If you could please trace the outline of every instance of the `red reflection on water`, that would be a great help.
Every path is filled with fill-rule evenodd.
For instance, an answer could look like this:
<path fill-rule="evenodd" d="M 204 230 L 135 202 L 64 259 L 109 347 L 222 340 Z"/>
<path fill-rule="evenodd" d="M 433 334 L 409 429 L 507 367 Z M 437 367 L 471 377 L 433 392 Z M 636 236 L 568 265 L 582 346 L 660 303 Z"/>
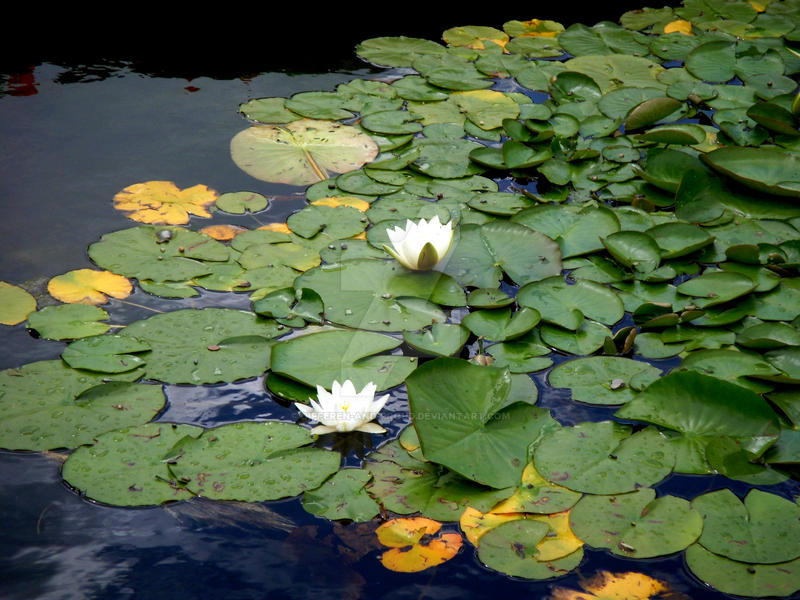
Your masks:
<path fill-rule="evenodd" d="M 37 86 L 40 85 L 36 81 L 33 71 L 33 67 L 29 67 L 29 71 L 22 73 L 15 73 L 9 74 L 7 85 L 8 89 L 6 94 L 13 96 L 28 96 L 38 94 Z"/>
<path fill-rule="evenodd" d="M 195 86 L 189 85 L 191 86 L 186 86 L 184 89 L 190 92 L 195 92 L 200 90 L 200 88 Z"/>

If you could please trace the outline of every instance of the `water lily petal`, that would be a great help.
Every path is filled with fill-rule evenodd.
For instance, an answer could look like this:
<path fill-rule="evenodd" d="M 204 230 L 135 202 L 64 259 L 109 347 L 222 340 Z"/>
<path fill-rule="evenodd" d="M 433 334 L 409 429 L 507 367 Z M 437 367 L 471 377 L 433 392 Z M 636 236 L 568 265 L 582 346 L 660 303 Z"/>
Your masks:
<path fill-rule="evenodd" d="M 380 434 L 386 432 L 386 429 L 374 422 L 368 422 L 360 425 L 354 430 L 369 433 Z"/>
<path fill-rule="evenodd" d="M 310 433 L 313 435 L 320 435 L 328 433 L 332 433 L 336 431 L 336 428 L 328 425 L 319 425 L 311 429 Z"/>

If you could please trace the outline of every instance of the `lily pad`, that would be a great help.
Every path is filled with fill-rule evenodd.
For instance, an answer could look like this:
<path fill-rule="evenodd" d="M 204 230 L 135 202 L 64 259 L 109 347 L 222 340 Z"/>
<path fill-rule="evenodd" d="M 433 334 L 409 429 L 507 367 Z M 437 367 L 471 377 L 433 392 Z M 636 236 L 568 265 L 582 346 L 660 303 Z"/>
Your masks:
<path fill-rule="evenodd" d="M 255 126 L 241 132 L 231 140 L 231 155 L 237 166 L 255 178 L 265 181 L 295 185 L 306 185 L 327 179 L 330 173 L 343 173 L 357 169 L 377 156 L 379 148 L 370 137 L 356 128 L 329 121 L 303 119 L 281 126 Z"/>
<path fill-rule="evenodd" d="M 572 330 L 579 329 L 585 317 L 609 326 L 616 323 L 624 316 L 624 307 L 621 299 L 613 290 L 590 281 L 579 281 L 571 286 L 560 277 L 550 277 L 541 281 L 529 283 L 519 290 L 517 300 L 520 305 L 536 309 L 544 321 Z"/>
<path fill-rule="evenodd" d="M 800 197 L 800 158 L 792 154 L 765 148 L 747 148 L 725 147 L 700 156 L 703 162 L 715 170 L 756 191 L 783 196 Z"/>
<path fill-rule="evenodd" d="M 516 223 L 492 222 L 482 226 L 464 226 L 460 228 L 460 239 L 456 242 L 444 270 L 461 284 L 487 288 L 497 288 L 503 272 L 520 285 L 529 282 L 561 273 L 561 253 L 556 243 L 546 236 Z"/>
<path fill-rule="evenodd" d="M 36 310 L 36 302 L 35 298 L 22 288 L 0 281 L 0 323 L 7 325 L 15 325 L 26 320 L 27 316 Z"/>
<path fill-rule="evenodd" d="M 670 554 L 684 549 L 696 541 L 703 530 L 703 519 L 700 513 L 691 506 L 687 500 L 669 495 L 657 497 L 653 488 L 643 488 L 630 493 L 611 496 L 585 495 L 570 512 L 570 523 L 577 536 L 593 547 L 606 548 L 615 554 L 631 558 L 649 558 Z"/>
<path fill-rule="evenodd" d="M 571 360 L 560 364 L 549 373 L 549 382 L 553 387 L 571 388 L 573 400 L 590 404 L 611 405 L 625 404 L 634 398 L 638 392 L 661 376 L 661 370 L 646 363 L 620 357 L 592 357 Z"/>
<path fill-rule="evenodd" d="M 357 522 L 369 521 L 379 513 L 379 506 L 366 492 L 364 487 L 372 477 L 370 473 L 363 469 L 356 469 L 348 468 L 337 472 L 321 486 L 315 490 L 304 492 L 302 503 L 305 510 L 313 514 L 324 517 L 330 520 L 347 519 Z"/>
<path fill-rule="evenodd" d="M 87 497 L 99 502 L 119 506 L 145 506 L 192 498 L 193 494 L 175 481 L 170 474 L 166 459 L 174 446 L 183 440 L 197 437 L 204 429 L 195 426 L 156 422 L 133 427 L 126 427 L 97 436 L 93 445 L 79 447 L 64 463 L 62 475 L 66 482 Z"/>
<path fill-rule="evenodd" d="M 261 194 L 253 192 L 234 192 L 222 194 L 217 200 L 216 205 L 219 210 L 234 214 L 256 213 L 265 209 L 269 206 L 269 200 Z"/>
<path fill-rule="evenodd" d="M 502 310 L 480 310 L 472 312 L 462 320 L 462 324 L 466 327 L 475 335 L 493 341 L 503 341 L 519 337 L 531 329 L 539 322 L 540 318 L 538 311 L 528 308 L 523 308 L 513 313 L 509 308 Z"/>
<path fill-rule="evenodd" d="M 131 324 L 122 331 L 121 336 L 130 336 L 149 344 L 152 349 L 146 363 L 146 378 L 170 383 L 188 383 L 197 385 L 207 383 L 228 382 L 261 375 L 269 368 L 271 339 L 282 333 L 274 321 L 261 318 L 252 313 L 231 309 L 207 308 L 203 309 L 187 309 L 156 315 Z"/>
<path fill-rule="evenodd" d="M 194 494 L 218 500 L 237 500 L 251 502 L 279 499 L 317 488 L 333 473 L 339 469 L 341 458 L 339 453 L 317 448 L 305 447 L 315 439 L 307 429 L 289 423 L 269 421 L 236 423 L 207 430 L 199 437 L 187 440 L 181 444 L 178 457 L 170 467 L 174 476 Z"/>
<path fill-rule="evenodd" d="M 528 579 L 543 580 L 562 576 L 578 566 L 583 558 L 583 550 L 579 549 L 561 559 L 550 561 L 542 561 L 535 559 L 539 552 L 538 545 L 549 531 L 548 525 L 539 521 L 522 519 L 504 523 L 487 532 L 481 537 L 478 548 L 478 559 L 490 568 L 512 576 Z"/>
<path fill-rule="evenodd" d="M 731 560 L 708 551 L 699 544 L 695 544 L 686 549 L 686 562 L 692 573 L 702 581 L 723 593 L 754 597 L 788 596 L 800 589 L 800 558 L 784 563 L 754 565 Z"/>
<path fill-rule="evenodd" d="M 183 229 L 173 228 L 142 226 L 106 234 L 97 242 L 89 246 L 88 255 L 97 265 L 114 273 L 160 283 L 173 281 L 181 282 L 209 273 L 213 270 L 200 261 L 225 262 L 229 257 L 228 248 L 223 244 L 207 236 Z"/>
<path fill-rule="evenodd" d="M 81 338 L 104 333 L 110 328 L 109 324 L 99 322 L 109 318 L 108 312 L 98 307 L 82 304 L 67 304 L 55 306 L 49 306 L 28 315 L 27 328 L 34 331 L 42 338 L 59 340 Z"/>
<path fill-rule="evenodd" d="M 387 569 L 399 572 L 418 572 L 436 566 L 453 558 L 461 548 L 462 542 L 461 535 L 456 533 L 444 533 L 423 543 L 422 537 L 435 535 L 441 527 L 441 523 L 422 517 L 393 519 L 383 524 L 375 532 L 382 544 L 392 548 L 381 555 L 381 562 Z"/>
<path fill-rule="evenodd" d="M 632 426 L 610 421 L 586 423 L 557 430 L 544 437 L 534 451 L 534 462 L 538 471 L 548 480 L 573 490 L 593 494 L 620 494 L 657 483 L 672 471 L 675 455 L 667 439 L 654 428 L 647 428 L 632 434 Z"/>
<path fill-rule="evenodd" d="M 446 47 L 429 40 L 400 36 L 398 37 L 382 37 L 367 39 L 356 46 L 356 53 L 363 59 L 378 65 L 392 67 L 411 67 L 413 61 L 417 56 L 433 54 L 434 55 L 446 53 Z"/>
<path fill-rule="evenodd" d="M 411 271 L 393 261 L 379 261 L 368 259 L 356 259 L 318 268 L 307 271 L 295 280 L 296 289 L 307 288 L 314 290 L 323 300 L 326 320 L 346 326 L 377 331 L 414 331 L 437 322 L 444 323 L 447 317 L 437 305 L 458 306 L 466 304 L 465 292 L 450 277 L 436 271 L 420 272 Z"/>
<path fill-rule="evenodd" d="M 60 448 L 73 448 L 88 443 L 97 435 L 113 429 L 146 423 L 164 408 L 165 398 L 160 386 L 142 385 L 123 382 L 102 383 L 79 372 L 71 376 L 60 373 L 46 361 L 29 365 L 29 369 L 3 371 L 4 379 L 0 383 L 6 392 L 1 407 L 3 418 L 0 433 L 0 446 L 10 449 L 45 450 Z M 26 382 L 15 385 L 12 378 L 17 374 L 29 375 L 38 371 L 47 376 L 40 383 Z M 30 393 L 42 384 L 47 387 L 45 393 L 31 399 Z M 77 392 L 83 387 L 82 383 L 91 381 L 97 384 Z M 49 393 L 54 382 L 60 388 L 56 394 Z"/>
<path fill-rule="evenodd" d="M 776 440 L 780 431 L 776 414 L 760 395 L 735 384 L 695 372 L 674 372 L 653 383 L 616 413 L 617 417 L 649 422 L 681 433 L 680 437 L 672 438 L 677 452 L 676 472 L 708 474 L 711 470 L 705 457 L 705 447 L 718 436 L 727 436 L 739 442 L 744 449 L 757 456 Z"/>
<path fill-rule="evenodd" d="M 692 501 L 692 506 L 703 515 L 704 523 L 703 531 L 698 542 L 708 550 L 731 559 L 749 563 L 781 563 L 800 557 L 800 506 L 780 496 L 755 489 L 749 492 L 742 503 L 733 492 L 726 488 L 699 496 Z"/>
<path fill-rule="evenodd" d="M 143 365 L 145 361 L 143 357 L 135 355 L 150 350 L 149 344 L 130 336 L 112 335 L 100 335 L 81 339 L 71 343 L 62 354 L 62 359 L 73 368 L 84 369 L 106 373 L 118 373 L 130 371 Z"/>
<path fill-rule="evenodd" d="M 426 354 L 436 356 L 452 356 L 460 351 L 469 337 L 469 331 L 460 324 L 434 323 L 430 329 L 426 328 L 418 332 L 403 331 L 403 338 L 408 345 L 417 350 Z"/>
<path fill-rule="evenodd" d="M 297 337 L 276 344 L 272 350 L 272 372 L 284 375 L 310 386 L 320 385 L 329 389 L 333 382 L 351 380 L 357 389 L 361 389 L 370 382 L 375 383 L 378 391 L 390 388 L 401 383 L 416 366 L 416 357 L 376 354 L 398 347 L 401 341 L 391 337 L 373 332 L 345 330 L 330 330 Z"/>
<path fill-rule="evenodd" d="M 511 381 L 508 371 L 494 368 L 480 367 L 458 359 L 440 358 L 424 364 L 406 380 L 411 414 L 426 458 L 447 466 L 467 478 L 492 487 L 501 488 L 516 485 L 527 462 L 527 446 L 536 436 L 557 426 L 548 411 L 519 402 L 503 407 L 511 389 Z"/>

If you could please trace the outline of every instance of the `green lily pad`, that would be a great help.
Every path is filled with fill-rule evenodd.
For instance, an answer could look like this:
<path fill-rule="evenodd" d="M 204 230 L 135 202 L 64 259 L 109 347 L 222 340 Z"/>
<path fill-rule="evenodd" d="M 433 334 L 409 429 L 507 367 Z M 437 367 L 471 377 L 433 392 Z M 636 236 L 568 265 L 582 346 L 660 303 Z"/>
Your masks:
<path fill-rule="evenodd" d="M 538 553 L 537 545 L 550 530 L 546 523 L 524 519 L 504 523 L 486 532 L 480 539 L 478 550 L 478 559 L 488 567 L 514 577 L 537 580 L 544 580 L 562 576 L 577 567 L 583 559 L 583 551 L 581 547 L 565 557 L 555 560 L 543 561 L 535 560 Z"/>
<path fill-rule="evenodd" d="M 424 364 L 407 379 L 410 412 L 426 458 L 444 465 L 469 479 L 498 489 L 516 485 L 527 462 L 527 445 L 539 435 L 557 426 L 548 411 L 518 402 L 504 406 L 511 389 L 511 378 L 506 370 L 476 366 L 460 359 L 440 358 Z"/>
<path fill-rule="evenodd" d="M 714 82 L 726 82 L 734 77 L 736 60 L 735 53 L 735 43 L 728 41 L 720 40 L 718 41 L 709 41 L 694 48 L 686 57 L 686 69 L 699 79 Z"/>
<path fill-rule="evenodd" d="M 204 309 L 187 309 L 156 315 L 131 324 L 122 331 L 121 336 L 130 336 L 149 344 L 152 350 L 148 356 L 145 376 L 150 379 L 171 383 L 190 383 L 196 385 L 206 383 L 228 382 L 261 375 L 269 368 L 271 339 L 281 334 L 278 324 L 271 320 L 266 320 L 248 312 L 230 309 L 208 308 Z"/>
<path fill-rule="evenodd" d="M 746 115 L 768 129 L 777 133 L 795 137 L 800 136 L 800 132 L 797 128 L 797 121 L 793 114 L 788 110 L 777 104 L 765 102 L 753 104 L 747 111 Z"/>
<path fill-rule="evenodd" d="M 572 286 L 559 277 L 550 277 L 541 281 L 529 283 L 520 289 L 517 296 L 519 305 L 537 309 L 543 320 L 574 331 L 582 325 L 584 317 L 608 325 L 616 324 L 624 316 L 624 307 L 622 301 L 614 291 L 604 286 L 588 281 L 579 281 Z"/>
<path fill-rule="evenodd" d="M 466 327 L 475 335 L 490 340 L 499 342 L 519 337 L 532 329 L 540 321 L 540 316 L 537 310 L 524 307 L 512 314 L 510 308 L 498 310 L 479 310 L 470 313 L 462 320 L 462 324 Z"/>
<path fill-rule="evenodd" d="M 705 447 L 718 436 L 727 436 L 741 443 L 742 448 L 758 456 L 777 439 L 779 428 L 776 415 L 760 395 L 735 384 L 695 372 L 674 372 L 653 383 L 616 413 L 617 417 L 648 422 L 682 433 L 681 437 L 672 439 L 678 455 L 675 471 L 701 474 L 712 472 L 705 457 Z"/>
<path fill-rule="evenodd" d="M 322 299 L 325 309 L 325 316 L 329 321 L 347 326 L 378 331 L 389 331 L 418 330 L 435 322 L 443 323 L 447 318 L 435 303 L 451 306 L 462 306 L 467 303 L 463 290 L 448 276 L 436 271 L 422 272 L 411 271 L 393 261 L 388 262 L 365 259 L 356 259 L 333 265 L 320 267 L 306 272 L 295 280 L 295 287 L 313 289 Z"/>
<path fill-rule="evenodd" d="M 372 113 L 363 117 L 361 123 L 364 128 L 372 132 L 390 135 L 400 135 L 416 133 L 422 131 L 422 126 L 412 114 L 406 111 L 394 110 L 390 111 L 381 111 Z"/>
<path fill-rule="evenodd" d="M 733 272 L 720 271 L 716 272 L 708 272 L 698 277 L 685 281 L 677 286 L 678 292 L 694 297 L 696 305 L 703 308 L 725 303 L 745 295 L 754 290 L 756 286 L 755 282 L 745 275 Z"/>
<path fill-rule="evenodd" d="M 110 335 L 102 335 L 80 339 L 70 344 L 62 354 L 62 359 L 73 368 L 110 373 L 120 373 L 132 370 L 139 367 L 145 363 L 145 359 L 137 354 L 151 350 L 149 344 L 130 336 Z"/>
<path fill-rule="evenodd" d="M 99 307 L 81 304 L 68 304 L 64 305 L 50 306 L 29 314 L 26 327 L 35 332 L 40 338 L 57 340 L 74 339 L 102 334 L 110 328 L 109 324 L 99 322 L 109 318 L 108 313 Z"/>
<path fill-rule="evenodd" d="M 87 497 L 99 502 L 117 506 L 146 506 L 192 498 L 193 494 L 172 478 L 166 460 L 172 448 L 181 441 L 199 436 L 204 429 L 195 426 L 156 422 L 133 427 L 127 427 L 99 435 L 93 445 L 79 447 L 64 463 L 62 475 L 66 482 Z"/>
<path fill-rule="evenodd" d="M 561 351 L 577 355 L 589 355 L 601 348 L 607 338 L 611 336 L 611 330 L 604 325 L 587 319 L 583 321 L 577 329 L 566 329 L 550 325 L 542 325 L 540 329 L 541 338 L 547 344 Z"/>
<path fill-rule="evenodd" d="M 408 75 L 394 81 L 391 85 L 397 92 L 398 96 L 409 101 L 427 102 L 444 100 L 448 98 L 448 94 L 439 88 L 431 85 L 423 78 L 417 75 Z"/>
<path fill-rule="evenodd" d="M 161 387 L 120 382 L 103 383 L 83 372 L 66 373 L 49 361 L 30 364 L 18 370 L 6 370 L 1 373 L 0 389 L 4 388 L 1 410 L 3 415 L 0 431 L 0 446 L 9 449 L 44 450 L 59 448 L 73 448 L 89 442 L 98 434 L 114 429 L 147 422 L 163 409 L 165 400 Z M 30 381 L 32 375 L 42 377 L 41 381 Z M 15 381 L 15 377 L 25 377 L 25 380 Z M 40 395 L 31 396 L 38 389 Z"/>
<path fill-rule="evenodd" d="M 287 123 L 301 118 L 301 116 L 285 108 L 285 98 L 275 97 L 254 99 L 240 105 L 239 110 L 245 117 L 253 121 L 269 124 Z"/>
<path fill-rule="evenodd" d="M 401 383 L 417 365 L 415 357 L 377 354 L 400 346 L 401 341 L 382 334 L 364 331 L 330 330 L 305 335 L 280 342 L 272 348 L 272 371 L 312 386 L 320 385 L 329 390 L 334 381 L 343 382 L 349 378 L 360 391 L 369 382 L 376 383 L 378 391 L 393 387 Z"/>
<path fill-rule="evenodd" d="M 714 238 L 698 226 L 685 223 L 673 222 L 660 224 L 649 229 L 645 232 L 655 240 L 661 250 L 662 259 L 672 259 L 688 255 L 712 243 Z"/>
<path fill-rule="evenodd" d="M 558 243 L 564 258 L 582 255 L 602 249 L 602 238 L 619 231 L 620 227 L 619 220 L 611 210 L 603 206 L 578 209 L 570 206 L 539 205 L 519 212 L 512 217 L 512 221 L 522 224 L 549 237 Z"/>
<path fill-rule="evenodd" d="M 460 239 L 456 242 L 444 270 L 461 284 L 486 288 L 497 288 L 503 271 L 515 282 L 521 285 L 529 281 L 535 281 L 561 272 L 561 255 L 556 243 L 546 236 L 519 224 L 508 222 L 492 222 L 482 226 L 464 226 L 460 228 Z"/>
<path fill-rule="evenodd" d="M 708 550 L 731 559 L 749 563 L 781 563 L 800 557 L 800 506 L 780 496 L 755 489 L 749 492 L 742 503 L 733 492 L 726 488 L 699 496 L 692 501 L 692 506 L 703 515 L 704 523 L 703 531 L 698 542 Z"/>
<path fill-rule="evenodd" d="M 612 496 L 585 495 L 570 512 L 570 524 L 577 536 L 591 546 L 607 549 L 617 555 L 632 558 L 649 558 L 670 554 L 684 549 L 696 541 L 703 530 L 703 519 L 699 512 L 693 508 L 687 500 L 669 495 L 657 497 L 653 488 L 643 488 L 629 493 Z"/>
<path fill-rule="evenodd" d="M 411 67 L 414 59 L 418 56 L 431 54 L 435 55 L 446 53 L 446 47 L 429 40 L 401 36 L 397 37 L 381 37 L 365 40 L 356 46 L 356 53 L 365 60 L 374 64 L 390 67 Z"/>
<path fill-rule="evenodd" d="M 706 133 L 699 125 L 691 124 L 668 124 L 651 128 L 637 137 L 639 141 L 678 145 L 694 145 L 702 143 L 706 138 Z"/>
<path fill-rule="evenodd" d="M 700 156 L 703 162 L 715 170 L 750 188 L 763 193 L 794 197 L 800 197 L 800 158 L 792 154 L 765 148 L 745 148 L 725 147 Z"/>
<path fill-rule="evenodd" d="M 685 174 L 692 169 L 697 169 L 704 171 L 701 164 L 697 158 L 683 151 L 671 149 L 656 149 L 648 152 L 647 163 L 645 169 L 639 173 L 648 183 L 672 194 L 676 193 Z"/>
<path fill-rule="evenodd" d="M 702 581 L 723 593 L 752 597 L 788 596 L 800 589 L 800 558 L 785 563 L 771 564 L 749 564 L 731 560 L 708 551 L 699 544 L 695 544 L 686 549 L 686 562 L 692 573 Z"/>
<path fill-rule="evenodd" d="M 604 93 L 622 86 L 639 87 L 661 87 L 656 77 L 664 69 L 655 63 L 645 58 L 616 54 L 609 55 L 589 55 L 573 58 L 564 63 L 567 70 L 575 71 L 587 75 L 593 79 Z"/>
<path fill-rule="evenodd" d="M 665 97 L 659 97 L 646 100 L 632 108 L 625 118 L 624 124 L 626 132 L 638 130 L 664 119 L 683 107 L 683 103 L 673 98 Z"/>
<path fill-rule="evenodd" d="M 779 322 L 770 322 L 754 325 L 746 328 L 736 334 L 736 343 L 741 346 L 757 349 L 768 349 L 781 348 L 787 346 L 800 346 L 800 331 L 793 327 L 785 323 Z"/>
<path fill-rule="evenodd" d="M 99 241 L 89 246 L 88 255 L 100 267 L 121 275 L 152 281 L 156 283 L 188 281 L 196 277 L 210 273 L 212 269 L 201 261 L 223 262 L 229 259 L 229 250 L 225 245 L 205 235 L 179 228 L 140 226 L 103 235 Z"/>
<path fill-rule="evenodd" d="M 544 437 L 534 451 L 534 460 L 537 469 L 546 479 L 572 490 L 593 494 L 620 494 L 657 483 L 671 472 L 675 459 L 675 454 L 668 440 L 654 428 L 650 427 L 632 434 L 632 426 L 609 421 L 593 423 L 586 423 L 557 430 Z"/>
<path fill-rule="evenodd" d="M 330 173 L 344 173 L 357 169 L 377 156 L 379 148 L 370 137 L 356 128 L 329 121 L 303 119 L 284 126 L 256 126 L 238 133 L 231 141 L 231 155 L 237 166 L 253 177 L 265 181 L 295 185 L 306 185 L 327 179 Z"/>
<path fill-rule="evenodd" d="M 656 241 L 648 234 L 636 231 L 619 231 L 608 236 L 601 241 L 610 254 L 621 264 L 627 267 L 632 268 L 641 273 L 649 273 L 658 267 L 661 261 L 661 251 Z"/>
<path fill-rule="evenodd" d="M 447 471 L 432 463 L 419 460 L 410 455 L 395 441 L 382 447 L 379 452 L 370 455 L 366 467 L 374 477 L 368 491 L 383 504 L 385 508 L 399 514 L 421 513 L 428 518 L 445 521 L 456 521 L 467 506 L 486 511 L 510 493 L 510 489 L 495 490 L 468 480 L 451 471 Z"/>
<path fill-rule="evenodd" d="M 466 342 L 469 336 L 469 331 L 460 324 L 434 323 L 429 329 L 425 328 L 419 332 L 403 331 L 403 338 L 408 345 L 419 351 L 432 356 L 452 356 L 459 352 Z"/>
<path fill-rule="evenodd" d="M 338 239 L 351 237 L 360 233 L 365 229 L 367 223 L 362 221 L 364 214 L 355 208 L 347 206 L 320 206 L 312 205 L 290 215 L 287 221 L 287 226 L 295 233 L 305 238 L 310 238 L 323 231 L 333 239 Z"/>
<path fill-rule="evenodd" d="M 305 491 L 317 489 L 330 475 L 338 470 L 341 460 L 340 453 L 316 448 L 304 447 L 315 440 L 308 430 L 293 424 L 272 421 L 235 423 L 207 430 L 199 437 L 186 440 L 180 447 L 180 453 L 170 469 L 179 482 L 184 484 L 194 494 L 218 500 L 236 500 L 250 502 L 270 500 L 293 496 Z"/>
<path fill-rule="evenodd" d="M 294 112 L 310 119 L 325 119 L 335 120 L 346 119 L 354 116 L 351 112 L 344 110 L 343 106 L 347 100 L 346 96 L 331 92 L 308 91 L 295 94 L 285 102 L 285 107 Z"/>
<path fill-rule="evenodd" d="M 768 384 L 747 379 L 749 377 L 768 377 L 778 375 L 779 371 L 760 355 L 747 351 L 739 351 L 732 349 L 722 348 L 695 351 L 686 356 L 681 366 L 683 370 L 693 370 L 732 382 L 757 392 L 763 392 L 771 390 L 773 386 Z"/>
<path fill-rule="evenodd" d="M 256 213 L 265 209 L 269 206 L 269 200 L 260 193 L 246 192 L 233 192 L 220 195 L 215 204 L 218 210 L 234 214 Z"/>
<path fill-rule="evenodd" d="M 553 387 L 571 388 L 573 400 L 590 404 L 609 405 L 625 404 L 633 399 L 641 390 L 661 376 L 661 370 L 643 362 L 620 357 L 592 357 L 572 360 L 560 364 L 549 373 L 549 382 Z"/>
<path fill-rule="evenodd" d="M 411 164 L 412 168 L 430 177 L 446 179 L 456 179 L 484 172 L 482 168 L 470 160 L 470 154 L 473 150 L 484 147 L 476 142 L 459 139 L 433 139 L 419 138 L 414 142 L 420 151 L 419 157 Z"/>
<path fill-rule="evenodd" d="M 463 91 L 484 89 L 491 86 L 493 82 L 477 69 L 472 62 L 453 53 L 445 54 L 431 54 L 416 56 L 411 66 L 422 75 L 430 84 L 447 89 Z"/>
<path fill-rule="evenodd" d="M 508 368 L 511 373 L 529 373 L 542 370 L 551 366 L 553 362 L 551 358 L 547 357 L 551 351 L 547 346 L 543 345 L 541 339 L 537 336 L 527 335 L 514 341 L 494 344 L 487 349 L 487 353 L 495 359 L 493 366 L 501 368 Z"/>
<path fill-rule="evenodd" d="M 494 289 L 478 288 L 470 291 L 467 302 L 470 307 L 477 308 L 500 308 L 508 305 L 514 303 L 514 298 L 509 296 L 502 289 Z"/>
<path fill-rule="evenodd" d="M 364 488 L 372 477 L 370 473 L 364 469 L 347 468 L 337 472 L 321 486 L 315 490 L 304 492 L 302 503 L 305 510 L 311 513 L 332 520 L 347 519 L 357 522 L 369 521 L 380 512 L 379 506 L 367 493 Z"/>

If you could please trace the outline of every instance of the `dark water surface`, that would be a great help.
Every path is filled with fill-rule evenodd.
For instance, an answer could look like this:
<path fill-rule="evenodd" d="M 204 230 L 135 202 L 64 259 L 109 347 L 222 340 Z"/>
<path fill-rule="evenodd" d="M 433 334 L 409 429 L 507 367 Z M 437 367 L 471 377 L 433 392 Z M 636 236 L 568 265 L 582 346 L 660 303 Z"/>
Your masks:
<path fill-rule="evenodd" d="M 546 598 L 554 585 L 577 588 L 579 579 L 604 568 L 615 572 L 641 570 L 697 600 L 718 600 L 727 596 L 709 590 L 687 571 L 682 555 L 644 561 L 628 561 L 589 548 L 580 569 L 555 582 L 517 581 L 482 567 L 468 542 L 454 560 L 419 574 L 394 574 L 381 566 L 372 527 L 337 525 L 304 512 L 298 499 L 256 504 L 190 501 L 162 507 L 130 509 L 103 506 L 82 499 L 61 481 L 59 458 L 35 453 L 0 452 L 0 597 L 6 599 L 183 598 L 367 599 Z M 229 140 L 248 124 L 237 112 L 238 104 L 257 97 L 286 96 L 305 90 L 331 90 L 340 82 L 381 72 L 353 61 L 317 75 L 276 72 L 220 74 L 218 61 L 202 77 L 196 63 L 182 77 L 143 68 L 140 63 L 115 58 L 94 63 L 38 63 L 0 76 L 0 215 L 0 280 L 29 287 L 72 269 L 92 267 L 85 249 L 102 234 L 136 225 L 112 208 L 112 196 L 128 185 L 149 180 L 172 180 L 181 188 L 201 183 L 221 192 L 249 190 L 280 197 L 267 212 L 256 215 L 261 222 L 280 221 L 303 203 L 302 189 L 256 181 L 234 166 L 228 151 Z M 211 426 L 238 420 L 297 419 L 296 411 L 269 400 L 261 379 L 210 387 L 164 386 L 170 403 L 159 419 Z M 36 360 L 57 358 L 65 344 L 32 339 L 20 325 L 0 328 L 0 368 L 16 367 Z M 352 435 L 340 440 L 352 466 L 371 448 L 394 436 L 408 421 L 404 392 L 396 392 L 380 420 L 389 430 L 389 436 Z M 246 294 L 203 293 L 199 299 L 161 300 L 137 290 L 127 301 L 164 309 L 207 306 L 250 307 Z M 549 390 L 537 374 L 541 400 L 564 424 L 599 418 L 600 410 L 571 403 L 565 390 Z M 657 489 L 688 498 L 732 483 L 724 478 L 672 476 Z M 106 307 L 115 323 L 128 323 L 151 313 L 114 300 Z M 212 220 L 193 219 L 191 228 L 225 222 L 258 227 L 253 217 L 216 217 Z"/>

